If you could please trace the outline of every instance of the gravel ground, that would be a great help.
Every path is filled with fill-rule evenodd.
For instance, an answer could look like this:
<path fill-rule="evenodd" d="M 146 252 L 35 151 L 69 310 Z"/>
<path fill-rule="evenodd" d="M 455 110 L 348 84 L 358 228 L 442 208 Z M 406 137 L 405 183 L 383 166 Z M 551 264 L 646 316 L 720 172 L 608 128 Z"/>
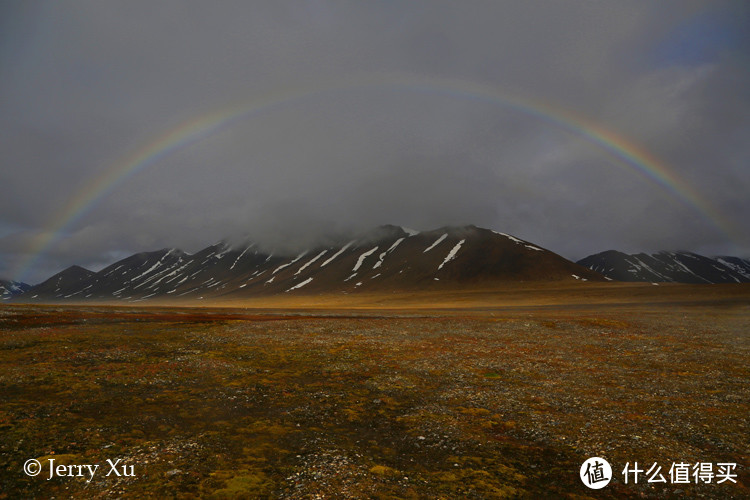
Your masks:
<path fill-rule="evenodd" d="M 189 310 L 5 306 L 0 311 L 0 465 L 4 470 L 0 498 L 36 497 L 135 498 L 151 497 L 276 498 L 616 498 L 640 497 L 750 498 L 748 467 L 750 398 L 750 315 L 746 307 L 720 309 L 692 307 L 559 309 L 374 315 L 256 315 Z M 578 477 L 582 462 L 596 455 L 612 464 L 612 482 L 602 490 L 588 490 Z M 102 464 L 96 477 L 49 477 L 49 459 L 58 464 Z M 623 468 L 636 462 L 646 471 L 656 462 L 667 483 L 650 483 L 644 470 L 637 484 L 624 484 Z M 736 464 L 722 484 L 716 474 L 709 483 L 692 476 L 694 463 L 710 464 L 715 475 L 723 464 Z M 106 476 L 106 459 L 134 466 L 134 476 Z M 690 464 L 689 483 L 675 483 L 670 475 L 671 464 Z M 23 474 L 24 461 L 34 458 L 47 467 L 37 478 Z"/>

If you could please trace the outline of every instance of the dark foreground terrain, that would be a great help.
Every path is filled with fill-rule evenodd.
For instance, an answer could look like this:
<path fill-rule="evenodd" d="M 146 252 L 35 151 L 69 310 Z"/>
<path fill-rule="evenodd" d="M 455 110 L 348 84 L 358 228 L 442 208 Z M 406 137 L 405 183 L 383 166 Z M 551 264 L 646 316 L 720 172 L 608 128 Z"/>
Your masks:
<path fill-rule="evenodd" d="M 750 411 L 750 302 L 739 298 L 723 304 L 649 304 L 491 308 L 456 310 L 290 310 L 90 307 L 6 305 L 0 309 L 0 498 L 194 498 L 499 498 L 750 497 Z M 595 455 L 612 463 L 612 482 L 602 490 L 588 490 L 578 477 L 582 462 Z M 697 463 L 736 463 L 732 480 L 695 483 L 692 466 Z M 623 467 L 636 461 L 646 471 L 656 462 L 667 483 L 648 483 L 646 473 L 624 485 Z M 690 483 L 673 483 L 669 473 L 672 463 L 690 463 Z M 36 478 L 23 473 L 28 459 L 37 459 L 43 468 Z M 66 474 L 50 479 L 50 460 Z M 88 483 L 89 472 L 77 465 L 101 465 Z M 121 475 L 110 473 L 109 458 Z"/>

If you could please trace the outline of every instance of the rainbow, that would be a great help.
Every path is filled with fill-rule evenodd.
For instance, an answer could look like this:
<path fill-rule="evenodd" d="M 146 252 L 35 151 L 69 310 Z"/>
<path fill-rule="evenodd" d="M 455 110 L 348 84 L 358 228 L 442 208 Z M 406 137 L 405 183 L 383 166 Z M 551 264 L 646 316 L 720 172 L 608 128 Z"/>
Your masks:
<path fill-rule="evenodd" d="M 21 262 L 14 274 L 20 281 L 46 252 L 78 221 L 125 180 L 154 165 L 174 152 L 200 141 L 240 122 L 294 101 L 351 90 L 389 89 L 408 92 L 430 93 L 455 98 L 478 100 L 509 109 L 543 120 L 567 131 L 608 152 L 620 165 L 638 173 L 661 187 L 685 205 L 696 211 L 715 227 L 734 241 L 740 233 L 730 221 L 669 168 L 646 150 L 592 121 L 570 111 L 538 99 L 531 99 L 508 93 L 492 86 L 470 81 L 396 74 L 378 74 L 348 79 L 332 84 L 325 82 L 300 88 L 289 88 L 268 94 L 259 99 L 241 102 L 221 110 L 203 114 L 185 122 L 159 136 L 116 163 L 81 189 L 71 200 L 47 225 L 47 229 L 33 240 L 27 258 Z"/>

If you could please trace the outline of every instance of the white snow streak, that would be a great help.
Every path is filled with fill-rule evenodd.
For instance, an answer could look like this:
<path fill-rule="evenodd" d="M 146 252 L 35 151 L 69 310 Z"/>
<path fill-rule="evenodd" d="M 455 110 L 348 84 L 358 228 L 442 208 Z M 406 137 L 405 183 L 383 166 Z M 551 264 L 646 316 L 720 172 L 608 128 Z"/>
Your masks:
<path fill-rule="evenodd" d="M 147 270 L 134 278 L 133 278 L 129 281 L 132 282 L 148 274 L 162 264 L 162 260 L 170 253 L 168 253 Z"/>
<path fill-rule="evenodd" d="M 296 277 L 299 274 L 306 268 L 315 262 L 323 256 L 327 251 L 328 250 L 324 250 L 321 252 L 316 256 L 301 267 L 300 268 L 295 274 Z"/>
<path fill-rule="evenodd" d="M 311 282 L 314 279 L 311 277 L 300 283 L 292 287 L 285 291 L 287 292 L 300 288 Z"/>
<path fill-rule="evenodd" d="M 383 252 L 379 255 L 379 259 L 373 267 L 373 269 L 375 269 L 381 266 L 386 255 L 394 250 L 405 238 L 401 238 L 397 239 L 387 250 Z"/>
<path fill-rule="evenodd" d="M 174 249 L 169 249 L 156 263 L 147 270 L 129 281 L 131 283 L 148 274 L 162 264 L 163 260 L 165 259 L 175 251 Z M 154 278 L 152 277 L 148 279 L 148 280 L 140 284 L 142 285 Z M 145 265 L 146 263 L 142 264 Z"/>
<path fill-rule="evenodd" d="M 168 283 L 173 280 L 177 278 L 177 273 L 192 263 L 189 261 L 170 273 L 160 277 L 160 278 L 147 288 L 152 288 L 160 282 L 166 278 L 170 276 L 175 276 L 170 280 L 164 283 Z M 180 259 L 173 265 L 165 269 L 154 274 L 140 284 L 135 286 L 134 289 L 136 289 L 148 283 L 163 274 L 177 266 L 183 261 Z"/>
<path fill-rule="evenodd" d="M 289 266 L 293 264 L 302 258 L 307 252 L 308 251 L 303 251 L 303 252 L 290 262 L 285 264 L 283 264 L 276 268 L 271 274 L 275 274 L 280 270 Z"/>
<path fill-rule="evenodd" d="M 246 252 L 254 246 L 254 244 L 249 244 L 251 245 L 247 246 L 237 258 L 234 262 L 230 268 L 231 271 L 239 261 L 245 254 Z"/>
<path fill-rule="evenodd" d="M 526 248 L 537 251 L 544 251 L 543 249 L 527 243 L 513 236 L 509 235 L 508 234 L 496 231 L 493 230 L 492 232 L 499 235 L 503 236 L 513 241 L 517 244 L 521 244 L 525 246 Z"/>
<path fill-rule="evenodd" d="M 725 260 L 721 258 L 717 258 L 716 260 L 723 265 L 727 267 L 731 270 L 747 278 L 750 278 L 750 274 L 744 269 L 740 266 L 734 263 Z"/>
<path fill-rule="evenodd" d="M 447 237 L 447 232 L 440 237 L 431 245 L 426 249 L 422 252 L 425 253 L 429 251 L 435 247 L 440 243 Z"/>
<path fill-rule="evenodd" d="M 168 279 L 165 283 L 169 283 L 180 277 L 179 272 L 190 265 L 193 262 L 189 261 L 174 271 L 163 277 L 158 280 L 155 284 L 158 283 L 164 279 L 168 277 L 173 276 L 172 278 Z"/>
<path fill-rule="evenodd" d="M 110 275 L 119 269 L 123 267 L 123 265 L 119 265 L 111 271 L 105 274 L 104 276 L 108 276 Z"/>
<path fill-rule="evenodd" d="M 343 247 L 336 253 L 321 264 L 321 268 L 325 266 L 335 259 L 337 257 L 340 255 L 356 241 L 357 240 L 352 240 Z"/>
<path fill-rule="evenodd" d="M 219 260 L 223 258 L 231 249 L 229 246 L 222 242 L 221 242 L 217 244 L 222 250 L 214 256 L 217 260 Z"/>
<path fill-rule="evenodd" d="M 360 255 L 360 256 L 357 262 L 352 270 L 356 272 L 363 263 L 366 258 L 373 253 L 378 249 L 378 245 L 372 249 Z"/>
<path fill-rule="evenodd" d="M 708 283 L 712 282 L 698 275 L 686 266 L 680 261 L 675 256 L 674 261 L 675 263 L 688 273 L 693 275 L 702 280 Z"/>
<path fill-rule="evenodd" d="M 455 245 L 441 264 L 439 265 L 438 270 L 440 270 L 445 264 L 454 259 L 457 253 L 462 245 L 465 241 L 466 240 L 462 239 Z"/>
<path fill-rule="evenodd" d="M 510 239 L 518 244 L 522 244 L 526 243 L 517 238 L 502 232 L 495 231 L 493 230 L 492 232 L 499 235 L 503 236 L 509 239 Z"/>
<path fill-rule="evenodd" d="M 640 265 L 635 263 L 627 259 L 625 259 L 626 262 L 637 269 L 637 271 L 630 269 L 627 271 L 634 273 L 641 271 L 643 267 L 649 272 L 658 277 L 668 282 L 673 280 L 657 272 L 640 259 L 635 256 L 636 261 L 640 263 Z"/>

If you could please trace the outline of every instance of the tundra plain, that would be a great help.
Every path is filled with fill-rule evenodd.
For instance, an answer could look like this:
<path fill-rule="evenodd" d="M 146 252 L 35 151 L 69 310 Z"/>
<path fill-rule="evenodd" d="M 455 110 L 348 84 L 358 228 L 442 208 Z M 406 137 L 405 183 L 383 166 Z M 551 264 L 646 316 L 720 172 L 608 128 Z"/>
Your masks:
<path fill-rule="evenodd" d="M 0 305 L 0 498 L 625 498 L 638 497 L 747 498 L 750 494 L 750 287 L 743 285 L 663 285 L 607 283 L 517 285 L 489 290 L 447 290 L 424 293 L 287 296 L 232 303 L 132 305 L 92 304 Z M 671 484 L 669 469 L 677 463 L 736 463 L 734 482 Z M 588 490 L 578 477 L 582 462 L 595 455 L 612 463 L 612 482 L 600 491 Z M 660 465 L 667 483 L 624 482 L 622 468 L 637 461 L 641 468 Z M 101 464 L 96 475 L 49 477 L 49 461 L 56 465 Z M 133 467 L 134 476 L 106 474 L 108 460 Z M 31 478 L 22 469 L 29 458 L 43 465 L 40 475 Z"/>

